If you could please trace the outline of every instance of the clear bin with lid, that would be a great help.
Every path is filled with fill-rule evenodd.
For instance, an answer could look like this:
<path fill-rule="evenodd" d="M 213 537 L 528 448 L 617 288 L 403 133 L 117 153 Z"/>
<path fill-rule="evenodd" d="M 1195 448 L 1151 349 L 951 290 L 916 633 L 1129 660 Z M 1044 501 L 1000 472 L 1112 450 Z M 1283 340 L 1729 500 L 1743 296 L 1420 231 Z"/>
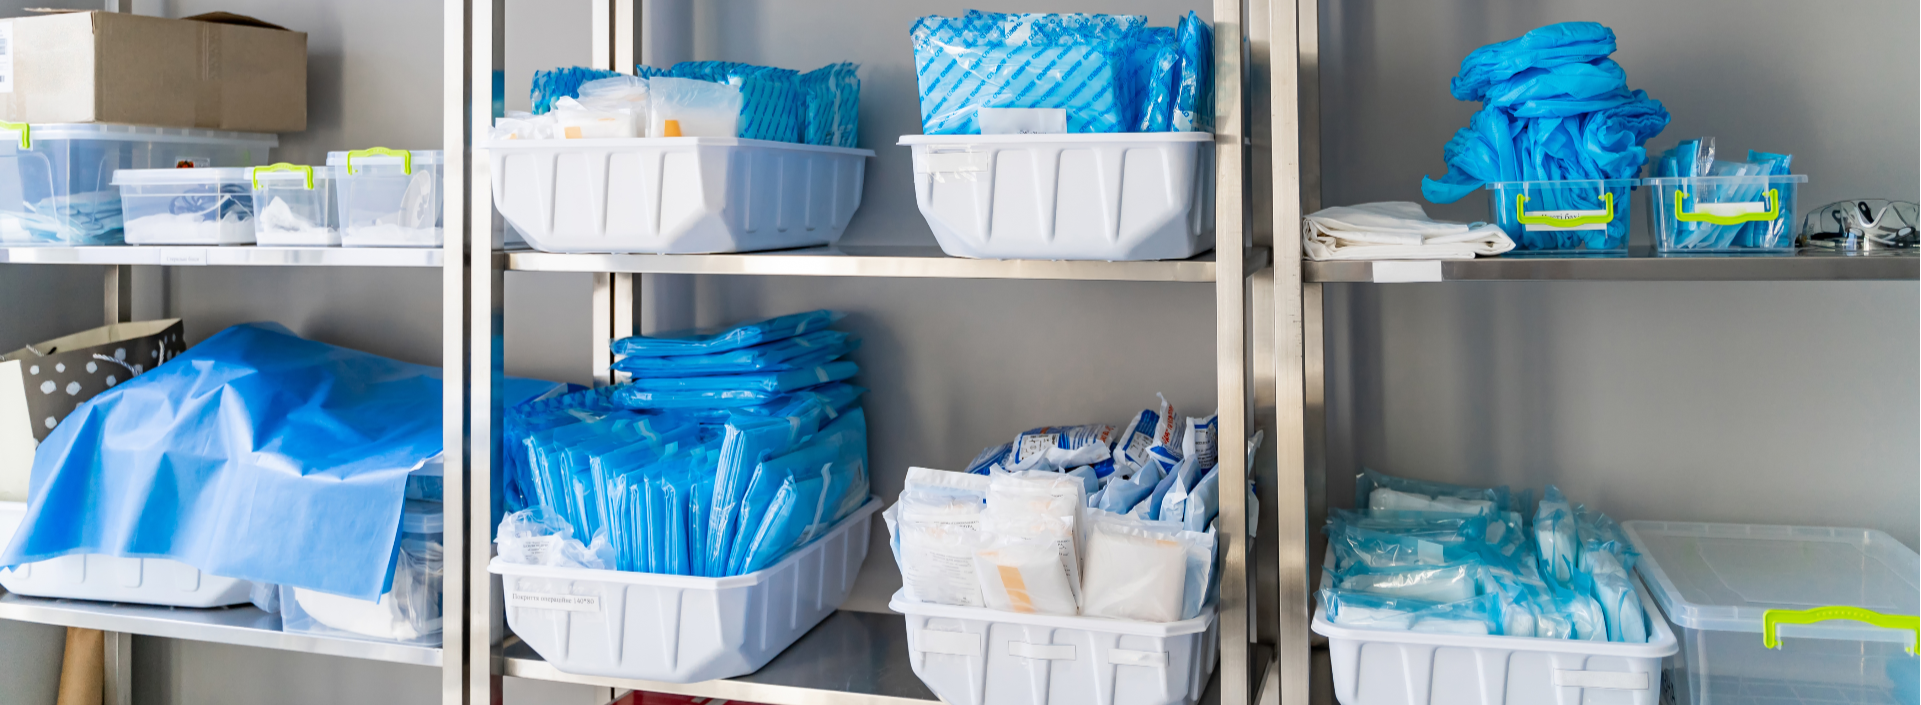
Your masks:
<path fill-rule="evenodd" d="M 1737 705 L 1787 703 L 1849 703 L 1863 705 L 1898 705 L 1915 703 L 1917 615 L 1921 610 L 1921 557 L 1883 532 L 1860 529 L 1632 521 L 1623 524 L 1641 558 L 1636 566 L 1660 608 L 1681 636 L 1682 648 L 1667 668 L 1675 702 L 1684 705 Z"/>
<path fill-rule="evenodd" d="M 438 247 L 442 244 L 443 152 L 436 150 L 397 150 L 378 147 L 346 152 L 329 152 L 327 166 L 340 167 L 336 187 L 341 244 L 345 246 L 420 247 Z"/>
<path fill-rule="evenodd" d="M 1517 245 L 1508 255 L 1621 255 L 1627 253 L 1634 179 L 1609 180 L 1576 180 L 1495 182 L 1486 184 L 1493 219 Z"/>
<path fill-rule="evenodd" d="M 253 203 L 248 168 L 162 168 L 158 169 L 122 169 L 115 172 L 111 183 L 120 188 L 126 243 L 138 245 L 233 245 L 252 244 L 255 240 Z"/>
<path fill-rule="evenodd" d="M 341 242 L 335 192 L 336 168 L 280 163 L 250 170 L 256 242 L 264 246 L 339 246 Z"/>
<path fill-rule="evenodd" d="M 121 191 L 111 183 L 115 170 L 183 167 L 241 167 L 268 163 L 268 150 L 279 143 L 275 135 L 195 129 L 101 124 L 33 124 L 0 122 L 0 246 L 38 245 L 65 246 L 121 244 L 124 236 Z"/>
<path fill-rule="evenodd" d="M 375 602 L 287 586 L 281 587 L 282 630 L 420 645 L 440 645 L 442 628 L 443 522 L 442 504 L 438 502 L 409 499 L 404 502 L 400 542 L 391 589 Z"/>
<path fill-rule="evenodd" d="M 1808 182 L 1805 175 L 1755 176 L 1668 177 L 1644 179 L 1642 184 L 1649 186 L 1651 229 L 1658 254 L 1728 254 L 1791 253 L 1795 248 L 1796 185 Z"/>

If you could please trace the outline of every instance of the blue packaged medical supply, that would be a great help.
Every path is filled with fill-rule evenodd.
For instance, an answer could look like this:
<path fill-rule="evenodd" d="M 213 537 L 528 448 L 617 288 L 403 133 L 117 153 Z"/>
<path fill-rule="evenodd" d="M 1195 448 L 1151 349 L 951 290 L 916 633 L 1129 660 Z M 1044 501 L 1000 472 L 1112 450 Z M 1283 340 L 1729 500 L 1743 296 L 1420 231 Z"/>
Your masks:
<path fill-rule="evenodd" d="M 1125 100 L 1129 110 L 1127 132 L 1165 132 L 1171 129 L 1181 77 L 1181 57 L 1175 28 L 1146 27 L 1128 34 L 1125 45 L 1126 57 L 1122 82 L 1126 95 Z"/>
<path fill-rule="evenodd" d="M 737 325 L 716 332 L 680 331 L 618 339 L 612 343 L 612 353 L 624 356 L 668 356 L 701 355 L 730 351 L 788 338 L 823 329 L 844 315 L 826 310 L 816 310 Z"/>
<path fill-rule="evenodd" d="M 643 356 L 625 357 L 613 364 L 614 369 L 638 377 L 678 377 L 746 373 L 760 371 L 793 369 L 820 364 L 858 349 L 861 340 L 846 332 L 831 330 L 819 330 L 760 345 L 715 354 L 651 357 Z M 813 359 L 812 364 L 800 364 L 795 361 L 802 358 Z"/>
<path fill-rule="evenodd" d="M 761 462 L 786 450 L 790 431 L 784 420 L 737 415 L 728 421 L 715 478 L 715 488 L 706 530 L 706 543 L 698 561 L 702 576 L 717 577 L 724 575 L 735 542 L 745 526 L 742 522 L 743 503 L 754 472 Z"/>
<path fill-rule="evenodd" d="M 1012 449 L 1010 470 L 1015 466 L 1025 466 L 1036 458 L 1046 456 L 1054 457 L 1062 470 L 1099 461 L 1109 456 L 1115 433 L 1114 426 L 1100 424 L 1067 427 L 1042 427 L 1018 434 Z"/>
<path fill-rule="evenodd" d="M 980 134 L 979 111 L 983 108 L 1033 108 L 1062 110 L 1069 133 L 1120 132 L 1125 128 L 1126 113 L 1121 82 L 1125 60 L 1122 43 L 1128 33 L 1145 24 L 1145 17 L 1085 14 L 1006 14 L 971 11 L 959 18 L 932 16 L 918 19 L 910 32 L 914 47 L 924 134 Z"/>
<path fill-rule="evenodd" d="M 858 146 L 858 115 L 860 83 L 857 73 L 858 64 L 842 62 L 829 65 L 801 75 L 800 82 L 803 99 L 802 141 L 806 144 L 852 148 Z"/>
<path fill-rule="evenodd" d="M 1189 131 L 1212 132 L 1215 108 L 1212 66 L 1214 52 L 1212 27 L 1191 10 L 1181 21 L 1177 28 L 1180 69 L 1178 79 L 1178 89 L 1171 127 L 1172 131 Z"/>
<path fill-rule="evenodd" d="M 834 361 L 802 369 L 710 376 L 642 378 L 623 386 L 623 392 L 616 397 L 628 400 L 627 390 L 650 392 L 688 391 L 748 390 L 779 394 L 850 378 L 859 372 L 858 364 L 851 361 Z"/>
<path fill-rule="evenodd" d="M 532 112 L 537 115 L 546 113 L 553 109 L 555 102 L 561 97 L 578 98 L 581 85 L 594 80 L 614 77 L 622 74 L 610 70 L 575 66 L 535 71 L 529 96 L 532 102 Z"/>
<path fill-rule="evenodd" d="M 128 380 L 84 403 L 46 438 L 34 457 L 29 514 L 0 562 L 11 566 L 80 552 L 174 559 L 215 575 L 301 587 L 373 601 L 388 590 L 408 473 L 442 451 L 441 386 L 438 368 L 408 364 L 300 338 L 277 324 L 247 324 L 227 328 L 151 371 Z"/>
<path fill-rule="evenodd" d="M 998 465 L 1005 466 L 1011 464 L 1009 460 L 1013 447 L 1013 443 L 1005 443 L 987 448 L 970 461 L 963 472 L 970 474 L 987 475 L 993 466 Z"/>

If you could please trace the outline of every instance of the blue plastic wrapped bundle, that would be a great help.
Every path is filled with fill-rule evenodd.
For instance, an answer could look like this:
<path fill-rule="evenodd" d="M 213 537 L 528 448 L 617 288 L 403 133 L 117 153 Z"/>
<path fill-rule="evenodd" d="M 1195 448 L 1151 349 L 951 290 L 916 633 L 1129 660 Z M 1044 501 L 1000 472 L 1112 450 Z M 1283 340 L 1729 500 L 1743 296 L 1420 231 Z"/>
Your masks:
<path fill-rule="evenodd" d="M 786 315 L 755 322 L 740 324 L 713 332 L 685 331 L 666 332 L 650 336 L 633 336 L 612 342 L 612 353 L 623 356 L 653 356 L 704 355 L 730 351 L 784 339 L 823 329 L 841 318 L 840 314 L 825 309 Z"/>
<path fill-rule="evenodd" d="M 581 85 L 590 81 L 621 75 L 610 70 L 575 66 L 535 71 L 531 88 L 532 112 L 537 115 L 546 113 L 553 109 L 555 102 L 563 97 L 578 98 Z"/>
<path fill-rule="evenodd" d="M 1127 132 L 1163 132 L 1171 130 L 1181 75 L 1181 64 L 1177 33 L 1174 28 L 1146 27 L 1128 34 L 1122 84 L 1128 93 L 1124 103 L 1134 109 L 1128 120 Z"/>
<path fill-rule="evenodd" d="M 1669 115 L 1660 103 L 1626 87 L 1624 70 L 1607 57 L 1615 49 L 1613 30 L 1599 24 L 1582 22 L 1549 25 L 1512 40 L 1482 47 L 1465 58 L 1449 89 L 1457 99 L 1481 101 L 1483 106 L 1443 149 L 1450 170 L 1440 179 L 1423 178 L 1423 196 L 1436 203 L 1450 203 L 1490 182 L 1634 179 L 1648 159 L 1643 144 L 1667 126 Z M 1626 222 L 1607 231 L 1599 249 L 1614 249 L 1616 236 L 1624 243 Z"/>
<path fill-rule="evenodd" d="M 1211 27 L 1191 11 L 1181 21 L 1177 29 L 1180 67 L 1175 110 L 1171 127 L 1172 131 L 1191 131 L 1212 132 L 1214 116 L 1214 82 L 1212 73 L 1213 39 Z"/>
<path fill-rule="evenodd" d="M 1656 243 L 1664 251 L 1700 251 L 1785 250 L 1793 248 L 1792 224 L 1796 182 L 1806 180 L 1791 173 L 1792 156 L 1749 150 L 1744 162 L 1717 160 L 1713 137 L 1684 140 L 1661 155 L 1657 161 L 1657 178 L 1648 181 L 1655 187 Z M 1682 211 L 1694 216 L 1711 211 L 1723 211 L 1737 222 L 1681 216 Z M 1684 202 L 1677 208 L 1671 200 L 1678 193 Z M 1764 213 L 1771 209 L 1778 211 L 1772 218 Z"/>
<path fill-rule="evenodd" d="M 720 61 L 692 61 L 675 64 L 665 75 L 734 85 L 741 89 L 743 100 L 738 136 L 745 138 L 801 143 L 801 123 L 802 99 L 800 74 L 795 70 Z"/>
<path fill-rule="evenodd" d="M 819 330 L 765 344 L 716 354 L 651 357 L 626 357 L 615 363 L 614 369 L 638 377 L 682 377 L 799 369 L 819 365 L 857 349 L 861 343 L 859 339 L 841 331 Z"/>
<path fill-rule="evenodd" d="M 1130 31 L 1145 25 L 1146 17 L 1087 14 L 1008 14 L 971 11 L 958 18 L 931 16 L 918 19 L 910 32 L 914 47 L 924 134 L 980 134 L 979 111 L 983 108 L 1039 108 L 1064 110 L 1069 133 L 1122 132 L 1127 118 L 1121 85 L 1126 59 L 1121 45 Z"/>
<path fill-rule="evenodd" d="M 800 84 L 803 95 L 803 118 L 802 141 L 807 144 L 853 148 L 858 146 L 858 115 L 860 84 L 855 63 L 844 62 L 829 65 L 801 75 Z"/>

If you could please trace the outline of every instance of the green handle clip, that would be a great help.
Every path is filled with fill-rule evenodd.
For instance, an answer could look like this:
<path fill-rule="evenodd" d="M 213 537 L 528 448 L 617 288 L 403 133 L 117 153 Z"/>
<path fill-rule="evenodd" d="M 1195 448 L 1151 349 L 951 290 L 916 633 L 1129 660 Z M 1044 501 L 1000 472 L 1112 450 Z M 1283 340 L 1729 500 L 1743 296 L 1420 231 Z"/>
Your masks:
<path fill-rule="evenodd" d="M 20 149 L 31 149 L 30 132 L 30 125 L 25 122 L 14 122 L 0 121 L 0 129 L 11 130 L 17 131 L 20 136 Z"/>
<path fill-rule="evenodd" d="M 400 157 L 403 161 L 403 175 L 411 175 L 411 153 L 406 150 L 396 150 L 383 147 L 374 147 L 368 149 L 349 151 L 346 155 L 348 174 L 354 173 L 352 163 L 353 157 L 382 156 Z"/>
<path fill-rule="evenodd" d="M 257 190 L 261 189 L 258 178 L 260 172 L 302 172 L 305 177 L 305 190 L 313 190 L 313 167 L 305 165 L 297 165 L 289 163 L 277 163 L 267 166 L 253 168 L 250 175 L 252 180 L 253 188 Z"/>
<path fill-rule="evenodd" d="M 1519 223 L 1530 225 L 1542 225 L 1566 228 L 1588 225 L 1611 223 L 1615 216 L 1614 198 L 1612 193 L 1604 191 L 1600 197 L 1605 205 L 1605 214 L 1567 216 L 1545 215 L 1526 215 L 1524 205 L 1529 199 L 1525 194 L 1516 194 L 1516 216 Z"/>
<path fill-rule="evenodd" d="M 1766 194 L 1770 209 L 1764 212 L 1729 215 L 1725 216 L 1706 213 L 1690 212 L 1684 210 L 1683 203 L 1687 196 L 1685 191 L 1679 189 L 1675 190 L 1675 207 L 1676 219 L 1683 222 L 1705 222 L 1716 225 L 1735 225 L 1748 222 L 1770 221 L 1779 217 L 1780 213 L 1778 189 L 1769 189 Z"/>
<path fill-rule="evenodd" d="M 1921 646 L 1921 618 L 1913 615 L 1888 615 L 1857 607 L 1843 606 L 1829 606 L 1802 610 L 1769 609 L 1763 612 L 1763 639 L 1765 647 L 1771 649 L 1780 648 L 1780 641 L 1776 632 L 1778 624 L 1799 624 L 1804 625 L 1833 620 L 1853 620 L 1877 627 L 1915 632 L 1916 639 L 1905 644 L 1909 655 L 1917 655 L 1917 648 Z"/>

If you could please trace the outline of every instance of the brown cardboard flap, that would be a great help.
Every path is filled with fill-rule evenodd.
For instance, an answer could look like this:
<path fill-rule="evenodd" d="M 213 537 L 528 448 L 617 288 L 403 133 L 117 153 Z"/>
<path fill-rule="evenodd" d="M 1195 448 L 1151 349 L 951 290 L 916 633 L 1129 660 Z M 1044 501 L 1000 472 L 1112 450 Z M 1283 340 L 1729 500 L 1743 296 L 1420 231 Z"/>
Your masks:
<path fill-rule="evenodd" d="M 287 28 L 252 17 L 221 11 L 217 11 L 181 18 L 186 20 L 252 27 L 284 31 L 292 31 Z"/>

